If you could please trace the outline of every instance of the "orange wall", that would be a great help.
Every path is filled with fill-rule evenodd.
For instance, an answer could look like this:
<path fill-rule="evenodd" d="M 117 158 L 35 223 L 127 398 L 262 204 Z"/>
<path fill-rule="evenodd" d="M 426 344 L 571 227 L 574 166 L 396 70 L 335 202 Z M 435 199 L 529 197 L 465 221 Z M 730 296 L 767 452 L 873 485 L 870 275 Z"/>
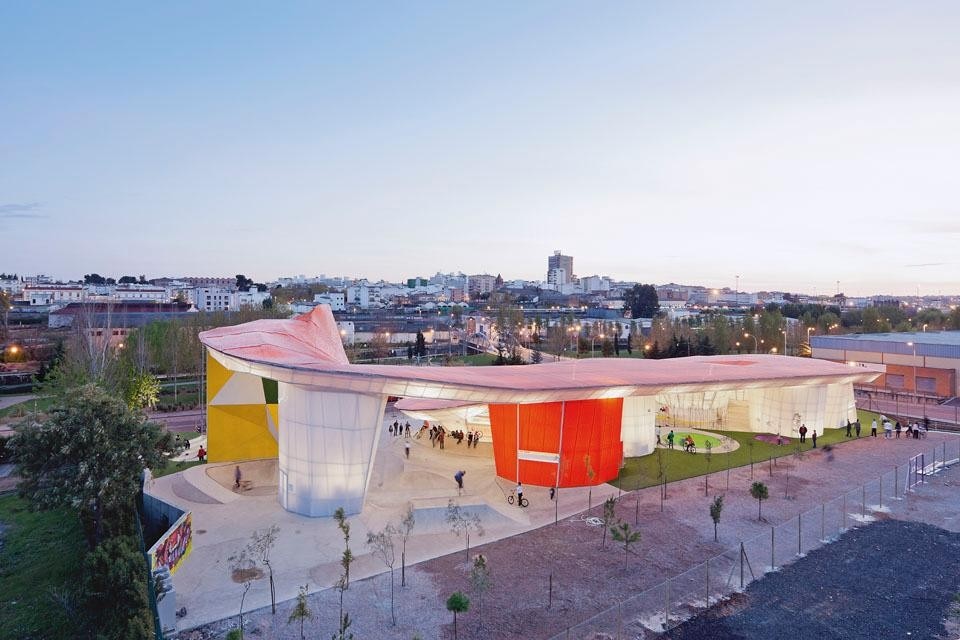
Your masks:
<path fill-rule="evenodd" d="M 927 377 L 935 379 L 937 395 L 947 397 L 952 395 L 955 388 L 955 371 L 951 369 L 945 369 L 925 367 L 916 367 L 905 365 L 886 364 L 887 374 L 901 375 L 904 379 L 904 391 L 915 391 L 914 370 L 919 378 Z M 886 375 L 881 375 L 874 384 L 880 386 L 886 386 Z"/>
<path fill-rule="evenodd" d="M 564 409 L 560 402 L 519 405 L 520 441 L 517 447 L 517 405 L 494 404 L 489 406 L 492 438 L 497 474 L 505 479 L 517 481 L 517 449 L 561 454 L 558 486 L 563 487 L 582 486 L 602 484 L 616 477 L 622 457 L 621 427 L 623 399 L 568 401 Z M 557 464 L 546 462 L 521 460 L 519 464 L 520 479 L 522 483 L 552 487 L 557 481 Z M 560 429 L 561 411 L 563 415 L 562 447 Z"/>

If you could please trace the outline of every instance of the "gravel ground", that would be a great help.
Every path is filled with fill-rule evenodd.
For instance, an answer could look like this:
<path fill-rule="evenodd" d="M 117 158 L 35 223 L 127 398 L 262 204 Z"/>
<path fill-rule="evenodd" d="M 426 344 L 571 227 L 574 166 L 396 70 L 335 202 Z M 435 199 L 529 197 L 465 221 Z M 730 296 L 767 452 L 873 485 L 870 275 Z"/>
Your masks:
<path fill-rule="evenodd" d="M 768 524 L 757 522 L 757 503 L 746 492 L 751 480 L 749 468 L 732 471 L 729 490 L 722 473 L 711 479 L 711 495 L 722 491 L 726 496 L 719 543 L 715 543 L 702 478 L 672 483 L 663 513 L 657 487 L 640 491 L 639 519 L 642 536 L 624 566 L 624 550 L 608 538 L 601 550 L 601 530 L 584 522 L 579 516 L 517 536 L 470 548 L 487 556 L 494 585 L 484 597 L 482 620 L 468 578 L 464 552 L 429 559 L 408 570 L 408 586 L 396 592 L 397 627 L 390 625 L 388 574 L 352 583 L 344 602 L 356 624 L 351 628 L 357 640 L 453 639 L 452 615 L 443 608 L 447 596 L 460 589 L 472 599 L 470 611 L 459 617 L 459 639 L 547 639 L 610 607 L 624 597 L 646 589 L 732 547 L 737 541 L 768 532 Z M 914 626 L 898 626 L 896 637 L 931 638 L 939 631 L 946 604 L 960 588 L 960 554 L 954 535 L 927 525 L 893 522 L 849 532 L 841 543 L 830 545 L 796 564 L 800 571 L 810 559 L 829 554 L 820 571 L 797 581 L 798 603 L 789 606 L 805 616 L 802 633 L 796 619 L 787 633 L 804 638 L 865 638 L 819 622 L 850 616 L 876 640 L 891 637 L 889 615 L 899 615 L 905 601 L 915 603 L 908 625 L 919 625 L 911 636 L 906 635 Z M 820 453 L 806 455 L 802 461 L 786 459 L 773 466 L 757 465 L 756 476 L 769 484 L 771 499 L 763 504 L 763 514 L 771 523 L 782 523 L 873 476 L 877 469 L 893 468 L 892 453 L 900 464 L 918 445 L 912 442 L 863 441 L 842 446 L 833 460 Z M 904 517 L 920 520 L 940 512 L 938 526 L 956 523 L 958 494 L 942 480 L 896 505 L 898 510 L 910 509 Z M 285 602 L 274 617 L 267 609 L 251 613 L 247 637 L 299 638 L 299 631 L 285 622 L 294 603 Z M 337 627 L 337 596 L 333 590 L 309 595 L 310 606 L 319 616 L 308 625 L 306 638 L 329 637 Z M 237 621 L 233 619 L 207 625 L 179 636 L 190 640 L 222 637 Z M 782 637 L 779 632 L 713 635 L 713 628 L 676 638 Z M 634 525 L 637 499 L 631 493 L 618 503 L 617 516 Z M 917 526 L 916 537 L 895 532 L 874 541 L 868 531 Z M 826 569 L 844 565 L 837 586 L 824 582 Z M 748 600 L 729 604 L 727 614 L 749 604 Z M 792 575 L 793 567 L 764 581 Z M 925 499 L 922 495 L 935 489 L 944 493 Z M 870 583 L 859 574 L 874 575 L 879 583 Z M 594 505 L 608 496 L 594 492 Z M 805 609 L 804 595 L 816 604 Z M 551 574 L 553 578 L 552 603 L 549 594 Z"/>
<path fill-rule="evenodd" d="M 791 638 L 795 640 L 875 640 L 885 638 L 946 638 L 944 625 L 960 587 L 960 535 L 923 523 L 888 520 L 850 531 L 837 542 L 819 549 L 779 572 L 769 574 L 749 586 L 745 594 L 717 606 L 660 637 L 672 640 L 767 638 Z"/>

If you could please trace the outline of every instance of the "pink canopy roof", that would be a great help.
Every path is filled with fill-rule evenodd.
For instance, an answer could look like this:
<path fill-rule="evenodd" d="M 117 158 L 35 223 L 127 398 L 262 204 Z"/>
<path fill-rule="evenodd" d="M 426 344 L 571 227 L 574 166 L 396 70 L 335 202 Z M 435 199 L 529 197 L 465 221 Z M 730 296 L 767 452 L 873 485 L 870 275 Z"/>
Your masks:
<path fill-rule="evenodd" d="M 328 306 L 319 306 L 310 313 L 288 320 L 263 320 L 201 332 L 200 339 L 225 367 L 287 382 L 323 388 L 445 400 L 460 402 L 544 401 L 556 399 L 612 397 L 654 393 L 667 389 L 680 392 L 722 388 L 758 387 L 839 382 L 869 382 L 879 375 L 877 371 L 815 359 L 770 355 L 699 356 L 658 360 L 627 358 L 600 358 L 514 366 L 454 367 L 371 365 L 348 363 L 333 316 Z"/>

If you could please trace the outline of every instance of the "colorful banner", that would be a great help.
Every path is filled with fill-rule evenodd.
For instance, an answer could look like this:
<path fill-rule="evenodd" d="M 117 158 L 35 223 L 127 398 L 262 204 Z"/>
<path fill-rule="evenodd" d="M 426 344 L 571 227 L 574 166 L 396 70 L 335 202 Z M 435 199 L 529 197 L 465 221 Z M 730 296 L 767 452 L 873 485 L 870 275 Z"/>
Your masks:
<path fill-rule="evenodd" d="M 174 574 L 182 562 L 189 554 L 192 549 L 192 512 L 187 512 L 152 546 L 149 552 L 151 563 L 151 569 L 165 568 L 169 569 L 170 573 Z"/>

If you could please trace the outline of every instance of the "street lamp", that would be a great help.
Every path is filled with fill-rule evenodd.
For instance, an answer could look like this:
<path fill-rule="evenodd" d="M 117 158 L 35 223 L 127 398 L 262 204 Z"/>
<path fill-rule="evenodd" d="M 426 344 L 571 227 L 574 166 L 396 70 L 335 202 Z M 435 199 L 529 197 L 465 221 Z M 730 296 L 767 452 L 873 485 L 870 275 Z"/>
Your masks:
<path fill-rule="evenodd" d="M 783 344 L 783 355 L 787 355 L 787 331 L 785 330 L 781 330 L 784 339 Z"/>
<path fill-rule="evenodd" d="M 755 334 L 745 333 L 743 335 L 744 338 L 753 338 L 755 342 L 755 349 L 754 353 L 757 353 L 759 348 L 759 342 Z"/>
<path fill-rule="evenodd" d="M 591 357 L 592 359 L 595 355 L 594 348 L 596 338 L 598 337 L 602 340 L 606 337 L 602 333 L 598 336 L 594 335 L 591 339 Z"/>
<path fill-rule="evenodd" d="M 810 343 L 810 336 L 811 332 L 815 332 L 816 328 L 814 327 L 809 327 L 806 329 L 807 335 L 807 344 L 812 356 L 812 346 Z"/>

